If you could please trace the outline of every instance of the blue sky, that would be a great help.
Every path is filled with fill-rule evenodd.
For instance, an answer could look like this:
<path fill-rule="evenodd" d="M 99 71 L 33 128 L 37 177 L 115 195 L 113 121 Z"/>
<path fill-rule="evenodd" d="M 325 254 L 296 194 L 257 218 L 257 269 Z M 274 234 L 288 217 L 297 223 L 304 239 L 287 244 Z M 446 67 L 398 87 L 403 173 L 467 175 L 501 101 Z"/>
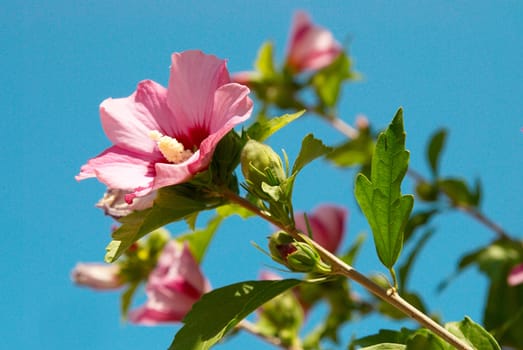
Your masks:
<path fill-rule="evenodd" d="M 446 174 L 459 174 L 470 180 L 480 176 L 484 187 L 483 211 L 519 238 L 523 219 L 519 203 L 523 193 L 521 155 L 523 144 L 523 69 L 520 62 L 523 55 L 523 6 L 521 2 L 451 1 L 371 1 L 363 2 L 341 1 L 209 1 L 195 3 L 167 1 L 146 2 L 90 1 L 11 1 L 0 4 L 1 77 L 0 94 L 1 151 L 4 167 L 1 181 L 3 241 L 0 246 L 3 308 L 0 318 L 4 348 L 23 349 L 166 349 L 174 332 L 173 326 L 152 328 L 124 325 L 119 320 L 118 293 L 96 293 L 73 286 L 68 275 L 76 262 L 102 260 L 112 222 L 93 206 L 105 189 L 94 180 L 77 183 L 73 178 L 83 163 L 109 145 L 99 123 L 98 106 L 107 97 L 125 97 L 133 92 L 138 81 L 149 78 L 166 85 L 171 52 L 197 48 L 227 59 L 230 72 L 250 69 L 258 48 L 267 38 L 274 41 L 279 59 L 284 55 L 292 13 L 297 9 L 309 10 L 315 22 L 329 28 L 341 42 L 349 42 L 356 69 L 364 75 L 363 81 L 345 87 L 339 115 L 350 123 L 359 112 L 368 116 L 376 127 L 385 127 L 399 106 L 404 107 L 407 141 L 413 167 L 427 174 L 423 153 L 427 137 L 442 125 L 451 131 L 441 169 Z M 468 271 L 442 294 L 435 294 L 435 285 L 452 272 L 459 256 L 493 240 L 492 233 L 460 213 L 441 216 L 432 225 L 439 231 L 423 253 L 410 285 L 427 297 L 430 309 L 440 313 L 446 322 L 468 315 L 479 321 L 486 282 L 475 270 Z M 202 267 L 215 287 L 255 277 L 265 264 L 272 264 L 249 243 L 252 239 L 262 245 L 270 229 L 263 221 L 246 222 L 233 218 L 220 230 Z M 328 168 L 320 161 L 307 168 L 297 182 L 295 208 L 307 210 L 325 201 L 345 205 L 351 213 L 346 245 L 360 232 L 369 230 L 352 197 L 352 174 L 344 170 Z M 331 144 L 342 141 L 342 136 L 312 117 L 304 118 L 271 139 L 271 144 L 295 157 L 301 138 L 310 131 Z M 356 267 L 364 273 L 382 271 L 369 238 Z M 374 318 L 345 327 L 346 336 L 369 333 L 393 324 Z M 264 344 L 249 336 L 240 336 L 220 347 L 225 349 L 264 348 Z M 413 191 L 408 183 L 403 192 Z M 175 225 L 173 233 L 184 228 Z"/>

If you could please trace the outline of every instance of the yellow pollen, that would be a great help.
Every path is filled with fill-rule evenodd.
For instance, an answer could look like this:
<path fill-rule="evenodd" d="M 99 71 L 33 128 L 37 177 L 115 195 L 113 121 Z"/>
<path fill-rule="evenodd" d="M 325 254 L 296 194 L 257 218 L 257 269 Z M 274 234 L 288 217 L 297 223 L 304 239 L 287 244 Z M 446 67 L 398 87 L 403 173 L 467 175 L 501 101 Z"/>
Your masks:
<path fill-rule="evenodd" d="M 185 150 L 183 145 L 174 138 L 167 136 L 163 135 L 158 131 L 154 130 L 149 132 L 149 136 L 152 140 L 156 141 L 158 148 L 164 157 L 170 162 L 177 164 L 183 162 L 189 158 L 194 153 L 189 150 Z"/>

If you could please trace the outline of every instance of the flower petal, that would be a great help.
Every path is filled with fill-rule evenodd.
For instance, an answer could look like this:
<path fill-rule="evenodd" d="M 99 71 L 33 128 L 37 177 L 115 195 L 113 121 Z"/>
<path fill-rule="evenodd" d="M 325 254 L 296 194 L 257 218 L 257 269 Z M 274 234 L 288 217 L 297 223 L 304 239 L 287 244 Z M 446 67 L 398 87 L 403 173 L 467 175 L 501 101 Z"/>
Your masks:
<path fill-rule="evenodd" d="M 514 267 L 510 272 L 507 281 L 509 285 L 513 286 L 518 285 L 523 283 L 523 264 L 519 264 Z"/>
<path fill-rule="evenodd" d="M 300 11 L 295 14 L 292 25 L 287 56 L 287 64 L 297 72 L 320 69 L 332 63 L 342 51 L 340 44 L 334 38 L 331 32 L 313 23 L 305 12 Z"/>
<path fill-rule="evenodd" d="M 212 55 L 207 55 L 199 51 L 194 50 L 181 53 L 173 53 L 172 58 L 171 72 L 167 95 L 167 103 L 174 115 L 170 123 L 173 133 L 169 134 L 175 137 L 189 149 L 199 146 L 201 139 L 192 137 L 188 130 L 202 129 L 208 131 L 213 109 L 215 91 L 221 86 L 230 82 L 225 60 L 221 60 Z"/>
<path fill-rule="evenodd" d="M 158 260 L 157 265 L 149 277 L 146 290 L 148 299 L 145 305 L 133 311 L 128 315 L 131 322 L 149 325 L 168 322 L 177 322 L 182 320 L 185 315 L 191 308 L 194 303 L 200 298 L 202 294 L 211 288 L 202 273 L 187 244 L 183 244 L 173 241 L 169 241 L 163 250 Z"/>
<path fill-rule="evenodd" d="M 246 87 L 239 84 L 232 83 L 221 86 L 216 92 L 214 99 L 213 117 L 210 123 L 210 134 L 201 142 L 199 152 L 199 157 L 196 161 L 189 164 L 189 170 L 194 173 L 205 170 L 211 161 L 215 148 L 222 138 L 237 125 L 245 121 L 250 117 L 253 107 L 253 102 L 248 96 L 250 90 Z"/>
<path fill-rule="evenodd" d="M 312 238 L 318 243 L 326 249 L 334 253 L 338 248 L 341 243 L 344 234 L 347 211 L 342 207 L 331 205 L 322 205 L 317 208 L 310 214 L 308 216 L 309 223 L 312 231 Z M 307 232 L 307 228 L 303 214 L 296 214 L 295 219 L 296 227 L 305 232 Z"/>
<path fill-rule="evenodd" d="M 125 190 L 134 191 L 138 188 L 142 188 L 143 192 L 149 193 L 152 186 L 155 173 L 153 165 L 155 161 L 146 156 L 132 152 L 117 146 L 114 146 L 109 148 L 96 157 L 89 160 L 86 164 L 81 167 L 80 173 L 76 177 L 77 181 L 92 177 L 95 177 L 110 188 Z"/>
<path fill-rule="evenodd" d="M 224 132 L 222 136 L 232 129 L 233 127 L 249 118 L 253 108 L 253 102 L 248 96 L 250 90 L 244 85 L 233 83 L 229 83 L 217 89 L 214 96 L 214 103 L 212 117 L 210 121 L 210 133 Z"/>
<path fill-rule="evenodd" d="M 121 147 L 138 153 L 151 154 L 158 152 L 156 148 L 156 142 L 152 140 L 149 136 L 150 131 L 155 130 L 159 131 L 163 134 L 168 134 L 172 132 L 169 121 L 174 118 L 166 103 L 167 91 L 164 87 L 150 80 L 146 80 L 139 83 L 135 92 L 130 97 L 114 99 L 110 98 L 103 101 L 100 107 L 100 111 L 102 124 L 104 130 L 109 139 L 116 145 Z"/>

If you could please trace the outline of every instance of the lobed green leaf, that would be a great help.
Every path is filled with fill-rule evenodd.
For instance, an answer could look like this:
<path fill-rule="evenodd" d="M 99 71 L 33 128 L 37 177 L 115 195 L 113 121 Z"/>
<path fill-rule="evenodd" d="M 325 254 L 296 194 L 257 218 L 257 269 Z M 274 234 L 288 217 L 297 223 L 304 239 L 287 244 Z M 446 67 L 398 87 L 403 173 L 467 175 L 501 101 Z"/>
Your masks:
<path fill-rule="evenodd" d="M 324 144 L 321 140 L 314 138 L 313 134 L 308 134 L 302 141 L 301 149 L 295 162 L 292 169 L 292 175 L 296 175 L 300 171 L 308 164 L 314 160 L 329 153 L 332 149 Z"/>
<path fill-rule="evenodd" d="M 406 224 L 413 206 L 413 195 L 401 195 L 401 182 L 407 170 L 409 161 L 409 153 L 405 148 L 405 134 L 403 126 L 403 114 L 400 108 L 386 131 L 380 134 L 372 160 L 371 181 L 364 174 L 359 174 L 356 179 L 355 190 L 355 195 L 358 203 L 366 217 L 371 227 L 378 256 L 383 264 L 388 268 L 392 268 L 400 254 L 403 244 L 403 237 Z"/>

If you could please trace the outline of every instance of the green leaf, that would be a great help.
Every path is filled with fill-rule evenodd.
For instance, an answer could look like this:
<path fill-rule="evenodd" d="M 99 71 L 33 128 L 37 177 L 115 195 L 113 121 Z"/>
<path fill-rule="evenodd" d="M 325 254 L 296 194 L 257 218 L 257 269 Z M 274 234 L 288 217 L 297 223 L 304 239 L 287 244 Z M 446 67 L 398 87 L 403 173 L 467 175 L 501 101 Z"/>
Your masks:
<path fill-rule="evenodd" d="M 469 318 L 465 316 L 465 319 L 459 322 L 446 323 L 445 328 L 458 337 L 469 342 L 473 346 L 477 349 L 484 350 L 500 350 L 500 347 L 492 335 L 488 332 L 482 327 L 478 324 L 474 322 Z"/>
<path fill-rule="evenodd" d="M 237 215 L 244 219 L 254 216 L 252 212 L 245 208 L 237 204 L 226 204 L 228 205 L 223 205 L 217 208 L 216 210 L 217 214 L 223 217 L 228 217 L 233 215 Z"/>
<path fill-rule="evenodd" d="M 441 129 L 434 133 L 429 142 L 427 149 L 427 156 L 432 173 L 434 177 L 437 177 L 439 173 L 439 161 L 442 150 L 445 144 L 447 133 L 446 129 Z"/>
<path fill-rule="evenodd" d="M 113 262 L 131 246 L 134 242 L 156 229 L 166 225 L 172 222 L 181 220 L 192 214 L 203 210 L 212 208 L 221 204 L 215 198 L 210 201 L 200 194 L 194 186 L 186 185 L 177 185 L 159 189 L 152 208 L 134 212 L 120 219 L 121 225 L 112 235 L 113 239 L 106 248 L 105 261 L 109 263 Z"/>
<path fill-rule="evenodd" d="M 121 296 L 121 312 L 123 319 L 126 319 L 127 317 L 128 312 L 132 303 L 132 299 L 137 289 L 140 284 L 139 282 L 131 282 Z"/>
<path fill-rule="evenodd" d="M 321 140 L 314 138 L 313 134 L 308 134 L 302 141 L 301 149 L 297 158 L 293 166 L 292 175 L 296 175 L 305 166 L 314 160 L 326 154 L 331 151 L 331 148 L 323 144 Z"/>
<path fill-rule="evenodd" d="M 386 131 L 379 135 L 372 161 L 371 180 L 362 174 L 358 175 L 356 179 L 355 194 L 358 203 L 366 217 L 372 230 L 377 253 L 381 262 L 389 269 L 393 267 L 402 249 L 404 230 L 413 206 L 413 195 L 401 195 L 401 182 L 407 170 L 409 161 L 409 153 L 405 148 L 405 134 L 403 126 L 403 114 L 400 108 Z"/>
<path fill-rule="evenodd" d="M 440 338 L 428 330 L 426 329 L 420 329 L 413 334 L 409 337 L 406 343 L 407 347 L 405 348 L 408 350 L 450 350 L 453 348 Z"/>
<path fill-rule="evenodd" d="M 353 245 L 349 248 L 347 252 L 340 257 L 342 261 L 349 265 L 354 265 L 354 264 L 356 257 L 364 243 L 366 238 L 365 234 L 362 233 L 357 236 Z"/>
<path fill-rule="evenodd" d="M 361 166 L 363 167 L 370 166 L 370 164 L 375 145 L 369 130 L 367 129 L 361 131 L 356 138 L 348 141 L 341 145 L 334 148 L 333 151 L 328 154 L 326 158 L 338 166 L 343 167 Z"/>
<path fill-rule="evenodd" d="M 312 84 L 322 105 L 329 107 L 335 106 L 339 97 L 342 85 L 344 81 L 351 78 L 355 78 L 355 74 L 351 73 L 351 63 L 350 59 L 346 54 L 342 53 L 338 57 L 333 63 L 317 72 L 312 78 Z"/>
<path fill-rule="evenodd" d="M 409 336 L 415 332 L 415 331 L 406 328 L 402 328 L 400 331 L 392 330 L 382 329 L 376 334 L 374 334 L 357 339 L 352 342 L 353 345 L 360 346 L 369 347 L 374 345 L 382 343 L 405 344 Z"/>
<path fill-rule="evenodd" d="M 255 66 L 256 71 L 260 72 L 263 77 L 270 77 L 275 75 L 275 69 L 273 55 L 273 42 L 268 41 L 263 43 L 259 50 L 254 66 Z"/>
<path fill-rule="evenodd" d="M 414 263 L 418 255 L 423 249 L 429 238 L 434 234 L 435 230 L 427 230 L 423 235 L 418 241 L 411 251 L 405 262 L 401 266 L 398 273 L 399 277 L 400 285 L 400 295 L 406 288 L 408 279 L 410 272 L 410 270 Z"/>
<path fill-rule="evenodd" d="M 195 259 L 200 264 L 207 249 L 219 226 L 223 222 L 224 217 L 217 215 L 209 220 L 205 228 L 201 229 L 193 230 L 193 232 L 187 233 L 179 236 L 175 239 L 181 242 L 187 242 L 190 250 Z"/>
<path fill-rule="evenodd" d="M 363 348 L 360 348 L 360 350 L 404 350 L 406 349 L 406 345 L 401 344 L 389 343 L 381 343 L 383 344 L 378 344 Z"/>
<path fill-rule="evenodd" d="M 250 138 L 261 142 L 267 139 L 273 134 L 290 123 L 298 118 L 304 114 L 305 110 L 304 110 L 291 114 L 286 114 L 281 116 L 268 119 L 266 118 L 259 120 L 248 128 L 247 133 Z"/>
<path fill-rule="evenodd" d="M 209 348 L 225 336 L 227 332 L 233 329 L 240 321 L 266 302 L 287 290 L 298 285 L 301 281 L 294 279 L 273 281 L 251 281 L 241 282 L 214 290 L 204 295 L 193 307 L 184 320 L 184 325 L 176 335 L 168 350 L 205 350 Z"/>
<path fill-rule="evenodd" d="M 405 228 L 404 237 L 405 242 L 409 240 L 417 229 L 427 224 L 434 215 L 438 213 L 438 209 L 431 209 L 426 211 L 419 211 L 411 215 L 407 224 Z"/>
<path fill-rule="evenodd" d="M 481 197 L 481 187 L 479 181 L 477 181 L 473 190 L 469 188 L 465 180 L 456 178 L 447 178 L 438 180 L 437 184 L 444 193 L 448 196 L 451 201 L 453 205 L 469 205 L 475 207 L 479 205 Z"/>

